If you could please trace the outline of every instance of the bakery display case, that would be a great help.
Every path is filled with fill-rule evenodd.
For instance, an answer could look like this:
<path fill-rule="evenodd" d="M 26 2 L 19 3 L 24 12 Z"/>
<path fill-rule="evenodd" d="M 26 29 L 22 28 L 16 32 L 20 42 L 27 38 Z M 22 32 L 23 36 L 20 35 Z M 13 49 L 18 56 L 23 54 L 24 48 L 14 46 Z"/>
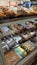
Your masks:
<path fill-rule="evenodd" d="M 2 20 L 4 22 L 0 23 L 0 42 L 2 43 L 0 45 L 2 45 L 2 47 L 0 47 L 0 50 L 1 52 L 0 52 L 0 59 L 2 59 L 3 58 L 3 61 L 2 60 L 0 62 L 1 65 L 6 65 L 4 63 L 6 63 L 7 65 L 31 65 L 35 61 L 36 58 L 35 57 L 37 55 L 37 17 L 34 17 L 32 18 L 32 17 L 29 17 L 29 18 L 27 17 L 26 19 L 25 18 L 22 18 L 22 21 L 21 18 L 20 19 L 16 19 L 16 20 L 10 19 L 9 20 L 7 19 L 7 20 Z M 6 21 L 6 23 L 4 21 Z M 2 62 L 3 64 L 1 64 Z M 2 54 L 2 57 L 1 54 Z M 9 21 L 7 22 L 7 21 Z M 6 60 L 4 61 L 4 60 Z M 33 61 L 32 61 L 33 60 Z"/>
<path fill-rule="evenodd" d="M 37 2 L 35 3 L 32 1 L 15 1 L 15 2 L 11 0 L 12 1 L 9 0 L 6 4 L 6 6 L 5 6 L 2 4 L 4 6 L 0 6 L 0 65 L 32 65 L 32 63 L 36 60 L 37 62 L 36 57 L 37 59 Z M 3 3 L 5 1 L 1 2 Z"/>

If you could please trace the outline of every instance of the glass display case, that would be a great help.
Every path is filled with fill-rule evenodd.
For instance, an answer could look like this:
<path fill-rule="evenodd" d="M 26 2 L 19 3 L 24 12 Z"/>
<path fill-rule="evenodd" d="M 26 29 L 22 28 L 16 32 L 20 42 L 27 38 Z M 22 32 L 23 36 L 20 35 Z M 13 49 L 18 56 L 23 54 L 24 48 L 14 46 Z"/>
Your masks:
<path fill-rule="evenodd" d="M 7 64 L 7 65 L 24 65 L 25 64 L 25 65 L 31 65 L 35 61 L 36 58 L 35 57 L 37 55 L 37 38 L 36 37 L 37 37 L 37 21 L 35 21 L 37 19 L 37 17 L 29 17 L 29 18 L 27 17 L 26 18 L 22 18 L 22 19 L 21 18 L 16 18 L 14 21 L 13 19 L 9 19 L 7 20 L 8 19 L 0 21 L 4 23 L 0 23 L 0 65 L 6 65 Z M 11 34 L 9 33 L 8 32 L 11 32 Z M 5 29 L 5 27 L 8 29 Z M 25 44 L 25 46 L 22 45 Z M 36 39 L 36 42 L 35 39 Z M 5 22 L 7 22 L 5 23 Z M 29 26 L 29 25 L 31 25 Z M 9 30 L 10 29 L 10 31 Z M 5 32 L 7 32 L 5 33 Z M 3 45 L 1 46 L 1 45 Z M 36 46 L 34 47 L 34 46 Z M 34 50 L 32 51 L 32 50 Z M 32 61 L 32 60 L 34 60 Z M 4 27 L 4 28 L 3 28 Z M 1 33 L 2 32 L 2 33 Z M 7 33 L 8 33 L 8 34 Z M 1 35 L 2 34 L 2 35 Z M 28 45 L 28 46 L 27 46 Z"/>
<path fill-rule="evenodd" d="M 12 0 L 0 0 L 0 65 L 30 65 L 36 60 L 37 56 L 37 0 L 25 0 L 21 1 L 23 0 L 17 0 L 19 1 L 15 0 L 14 1 Z"/>

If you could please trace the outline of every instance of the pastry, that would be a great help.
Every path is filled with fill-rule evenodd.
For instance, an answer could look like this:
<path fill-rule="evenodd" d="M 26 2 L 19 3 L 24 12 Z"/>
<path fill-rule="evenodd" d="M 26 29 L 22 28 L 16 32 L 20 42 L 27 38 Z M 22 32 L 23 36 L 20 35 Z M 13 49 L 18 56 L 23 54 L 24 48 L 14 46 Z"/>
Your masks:
<path fill-rule="evenodd" d="M 19 30 L 12 25 L 8 27 L 12 30 L 13 34 L 16 34 L 20 32 Z"/>
<path fill-rule="evenodd" d="M 27 50 L 27 52 L 33 51 L 35 49 L 35 45 L 30 41 L 28 41 L 26 42 L 21 44 L 22 47 L 26 50 Z"/>
<path fill-rule="evenodd" d="M 12 34 L 12 32 L 7 26 L 4 26 L 0 27 L 0 29 L 4 35 L 8 35 Z"/>
<path fill-rule="evenodd" d="M 27 40 L 31 37 L 30 36 L 29 34 L 21 34 L 21 36 L 25 39 L 23 40 Z"/>
<path fill-rule="evenodd" d="M 0 39 L 4 37 L 5 35 L 1 29 L 0 30 Z"/>
<path fill-rule="evenodd" d="M 12 50 L 10 51 L 3 56 L 5 56 L 6 64 L 9 65 L 14 65 L 22 59 Z"/>
<path fill-rule="evenodd" d="M 36 29 L 36 26 L 33 24 L 28 22 L 24 24 L 26 24 L 26 27 L 24 27 L 28 30 L 32 30 Z"/>
<path fill-rule="evenodd" d="M 6 17 L 6 16 L 3 11 L 1 7 L 0 8 L 0 18 L 5 17 Z"/>
<path fill-rule="evenodd" d="M 6 16 L 12 16 L 12 18 L 15 14 L 11 7 L 5 7 L 4 6 L 3 11 Z"/>
<path fill-rule="evenodd" d="M 2 49 L 3 47 L 4 53 L 8 51 L 16 46 L 16 42 L 13 38 L 9 37 L 5 37 L 1 39 Z"/>
<path fill-rule="evenodd" d="M 27 56 L 27 52 L 22 48 L 19 46 L 15 48 L 14 51 L 22 58 L 26 56 Z"/>
<path fill-rule="evenodd" d="M 31 38 L 35 36 L 36 35 L 35 31 L 31 32 L 27 32 L 27 33 L 29 36 L 29 38 Z"/>
<path fill-rule="evenodd" d="M 37 34 L 36 33 L 35 31 L 34 31 L 32 32 L 30 32 L 30 36 L 32 37 Z"/>
<path fill-rule="evenodd" d="M 22 37 L 18 35 L 17 34 L 14 38 L 14 41 L 15 39 L 18 44 L 22 39 Z"/>
<path fill-rule="evenodd" d="M 16 16 L 22 16 L 23 15 L 23 11 L 21 7 L 22 6 L 19 6 L 17 7 Z"/>
<path fill-rule="evenodd" d="M 35 5 L 30 8 L 33 9 L 33 13 L 36 14 L 37 14 L 37 5 Z"/>
<path fill-rule="evenodd" d="M 30 15 L 30 12 L 28 8 L 24 7 L 23 8 L 25 16 L 26 15 Z"/>
<path fill-rule="evenodd" d="M 14 27 L 21 31 L 25 28 L 20 24 L 15 24 Z"/>

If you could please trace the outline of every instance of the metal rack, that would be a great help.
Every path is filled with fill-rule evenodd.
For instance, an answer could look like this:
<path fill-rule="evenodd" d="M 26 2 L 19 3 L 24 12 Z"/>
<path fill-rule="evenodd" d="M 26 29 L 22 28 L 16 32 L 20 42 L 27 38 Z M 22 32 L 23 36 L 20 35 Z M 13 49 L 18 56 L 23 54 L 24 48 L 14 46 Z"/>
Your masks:
<path fill-rule="evenodd" d="M 35 59 L 36 54 L 37 56 L 37 49 L 35 50 L 25 58 L 23 59 L 18 63 L 15 65 L 25 65 L 23 64 L 27 65 L 31 65 L 31 64 Z M 30 18 L 26 17 L 28 18 L 22 18 L 22 20 L 20 19 L 15 20 L 11 19 L 7 20 L 2 20 L 5 21 L 3 22 L 8 21 L 8 23 L 1 23 L 0 25 L 1 27 L 7 25 L 7 26 L 11 24 L 22 23 L 24 23 L 26 20 L 26 22 L 32 19 L 33 20 L 37 19 L 37 17 L 33 18 L 35 17 L 28 17 Z M 1 44 L 0 42 L 0 65 L 6 65 L 5 62 L 4 56 Z M 33 61 L 32 62 L 32 60 L 33 60 Z"/>

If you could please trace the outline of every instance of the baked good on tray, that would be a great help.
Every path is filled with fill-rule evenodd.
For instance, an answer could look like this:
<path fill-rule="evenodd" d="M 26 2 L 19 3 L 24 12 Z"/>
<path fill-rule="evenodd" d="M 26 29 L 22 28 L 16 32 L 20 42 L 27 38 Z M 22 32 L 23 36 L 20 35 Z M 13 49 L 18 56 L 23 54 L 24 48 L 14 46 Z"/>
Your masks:
<path fill-rule="evenodd" d="M 17 46 L 19 47 L 14 48 L 14 51 L 22 58 L 23 58 L 27 56 L 27 52 L 22 48 L 20 47 L 22 46 Z"/>
<path fill-rule="evenodd" d="M 28 53 L 34 50 L 35 48 L 35 44 L 34 46 L 33 42 L 29 41 L 25 41 L 27 42 L 21 44 L 22 48 L 24 48 Z"/>
<path fill-rule="evenodd" d="M 15 24 L 14 27 L 18 29 L 20 31 L 21 31 L 25 28 L 20 24 Z"/>
<path fill-rule="evenodd" d="M 24 15 L 30 15 L 31 14 L 28 8 L 24 7 L 21 8 L 24 10 Z"/>
<path fill-rule="evenodd" d="M 4 52 L 5 53 L 9 51 L 11 51 L 9 50 L 16 46 L 16 41 L 12 38 L 14 37 L 6 36 L 8 37 L 4 36 L 1 40 L 2 47 Z"/>
<path fill-rule="evenodd" d="M 20 35 L 16 35 L 15 37 L 14 35 L 14 40 L 15 40 L 18 45 L 20 41 L 21 44 L 22 38 Z"/>
<path fill-rule="evenodd" d="M 11 7 L 3 7 L 3 11 L 6 16 L 12 16 L 12 18 L 15 14 Z"/>
<path fill-rule="evenodd" d="M 12 34 L 12 32 L 7 26 L 4 26 L 0 27 L 0 29 L 5 36 L 8 35 Z"/>
<path fill-rule="evenodd" d="M 37 34 L 36 33 L 35 31 L 31 32 L 30 31 L 30 36 L 33 37 Z"/>
<path fill-rule="evenodd" d="M 21 35 L 24 40 L 27 40 L 31 37 L 30 34 L 24 34 L 22 33 Z"/>
<path fill-rule="evenodd" d="M 0 18 L 6 17 L 7 16 L 3 13 L 5 12 L 0 12 Z"/>
<path fill-rule="evenodd" d="M 25 7 L 22 7 L 23 11 L 24 9 L 24 14 L 26 15 L 30 15 L 37 14 L 37 6 L 31 6 L 29 9 Z"/>
<path fill-rule="evenodd" d="M 36 26 L 34 24 L 27 22 L 26 25 L 26 29 L 28 30 L 32 30 L 36 29 Z"/>
<path fill-rule="evenodd" d="M 10 25 L 9 28 L 12 30 L 13 34 L 16 34 L 20 32 L 17 28 L 14 27 L 14 25 Z"/>
<path fill-rule="evenodd" d="M 0 18 L 5 17 L 6 17 L 6 16 L 3 11 L 1 7 L 0 8 Z"/>
<path fill-rule="evenodd" d="M 37 5 L 34 5 L 30 8 L 32 9 L 34 14 L 37 14 Z"/>
<path fill-rule="evenodd" d="M 7 53 L 5 55 L 6 64 L 9 65 L 14 65 L 19 61 L 20 61 L 21 58 L 12 50 Z"/>
<path fill-rule="evenodd" d="M 23 11 L 21 7 L 17 6 L 18 7 L 10 6 L 8 7 L 2 7 L 3 11 L 6 15 L 7 16 L 13 16 L 11 17 L 15 16 L 19 16 L 23 15 Z"/>
<path fill-rule="evenodd" d="M 22 16 L 24 13 L 24 11 L 21 6 L 17 6 L 16 15 L 17 16 Z"/>

